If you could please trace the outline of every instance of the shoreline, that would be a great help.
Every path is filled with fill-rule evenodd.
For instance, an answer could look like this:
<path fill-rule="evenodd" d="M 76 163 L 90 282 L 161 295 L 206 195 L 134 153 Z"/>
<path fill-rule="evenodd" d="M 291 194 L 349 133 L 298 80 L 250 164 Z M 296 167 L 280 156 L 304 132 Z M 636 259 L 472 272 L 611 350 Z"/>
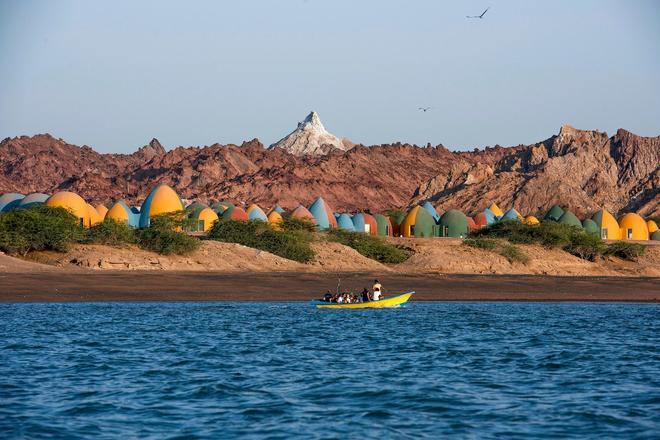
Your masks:
<path fill-rule="evenodd" d="M 337 285 L 337 277 L 341 277 L 342 287 L 356 291 L 370 286 L 376 277 L 385 285 L 385 295 L 415 290 L 413 301 L 519 301 L 542 302 L 637 302 L 660 303 L 660 278 L 652 277 L 629 278 L 592 276 L 412 274 L 408 275 L 361 272 L 334 274 L 295 272 L 246 273 L 202 272 L 107 271 L 103 272 L 79 271 L 47 271 L 43 272 L 0 272 L 0 303 L 36 302 L 119 302 L 172 301 L 308 301 L 317 297 L 327 290 L 334 291 Z"/>

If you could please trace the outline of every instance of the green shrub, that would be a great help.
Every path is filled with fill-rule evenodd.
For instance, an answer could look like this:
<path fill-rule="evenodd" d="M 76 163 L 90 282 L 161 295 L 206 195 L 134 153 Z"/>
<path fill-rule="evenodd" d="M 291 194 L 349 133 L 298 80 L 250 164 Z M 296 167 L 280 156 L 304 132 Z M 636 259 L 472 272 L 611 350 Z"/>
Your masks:
<path fill-rule="evenodd" d="M 210 229 L 207 235 L 208 239 L 231 243 L 235 243 L 269 252 L 287 259 L 305 263 L 311 261 L 315 255 L 310 243 L 312 235 L 308 225 L 314 226 L 311 222 L 289 219 L 284 222 L 282 230 L 274 230 L 269 223 L 257 220 L 247 221 L 220 220 Z"/>
<path fill-rule="evenodd" d="M 117 221 L 113 219 L 107 218 L 104 221 L 91 227 L 86 234 L 86 242 L 90 243 L 117 246 L 136 243 L 136 234 L 134 229 L 124 222 Z"/>
<path fill-rule="evenodd" d="M 149 227 L 142 229 L 136 231 L 137 244 L 142 248 L 165 255 L 174 254 L 181 255 L 193 252 L 199 248 L 200 244 L 199 240 L 182 232 L 185 228 L 189 226 L 190 220 L 186 218 L 184 210 L 178 212 L 163 214 L 151 218 Z"/>
<path fill-rule="evenodd" d="M 8 212 L 0 214 L 0 250 L 10 254 L 24 255 L 31 251 L 51 250 L 61 252 L 66 252 L 72 244 L 80 241 L 83 236 L 83 229 L 79 224 L 78 219 L 65 209 L 41 205 L 23 209 L 14 209 Z"/>
<path fill-rule="evenodd" d="M 285 218 L 281 224 L 281 229 L 285 231 L 296 231 L 315 232 L 317 229 L 316 225 L 311 221 L 306 219 L 294 218 Z"/>
<path fill-rule="evenodd" d="M 499 247 L 499 243 L 498 240 L 481 237 L 476 237 L 474 238 L 468 238 L 464 240 L 463 244 L 474 248 L 488 250 L 493 250 Z"/>
<path fill-rule="evenodd" d="M 530 260 L 527 254 L 514 245 L 509 243 L 503 243 L 501 247 L 498 248 L 498 253 L 506 258 L 511 263 L 517 262 L 518 263 L 527 264 Z"/>
<path fill-rule="evenodd" d="M 646 246 L 641 244 L 634 243 L 620 242 L 614 242 L 606 247 L 604 251 L 604 255 L 610 255 L 626 260 L 633 261 L 637 261 L 638 258 L 644 254 L 646 250 Z"/>
<path fill-rule="evenodd" d="M 605 246 L 600 238 L 587 233 L 582 228 L 561 224 L 551 221 L 544 221 L 537 225 L 528 225 L 513 221 L 502 221 L 477 230 L 470 234 L 470 238 L 493 238 L 504 239 L 514 244 L 539 244 L 549 248 L 560 248 L 574 255 L 586 260 L 593 261 L 605 252 Z"/>
<path fill-rule="evenodd" d="M 362 233 L 345 231 L 340 229 L 327 230 L 328 237 L 332 240 L 353 248 L 362 255 L 380 262 L 385 263 L 397 264 L 407 260 L 409 256 L 407 252 L 387 242 L 380 237 Z"/>

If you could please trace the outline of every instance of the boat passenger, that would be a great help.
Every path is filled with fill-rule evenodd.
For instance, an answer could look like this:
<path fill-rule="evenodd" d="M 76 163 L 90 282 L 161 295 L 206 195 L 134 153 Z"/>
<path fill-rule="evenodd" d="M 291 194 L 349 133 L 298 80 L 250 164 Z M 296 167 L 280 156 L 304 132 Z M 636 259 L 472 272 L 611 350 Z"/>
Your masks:
<path fill-rule="evenodd" d="M 369 290 L 365 287 L 361 293 L 361 296 L 362 302 L 366 302 L 370 301 L 370 299 Z"/>
<path fill-rule="evenodd" d="M 333 297 L 332 293 L 328 290 L 326 294 L 324 296 L 323 301 L 327 302 L 331 302 Z"/>
<path fill-rule="evenodd" d="M 374 282 L 373 289 L 373 293 L 372 297 L 374 301 L 377 301 L 381 299 L 381 294 L 382 286 L 377 279 Z"/>
<path fill-rule="evenodd" d="M 343 295 L 338 295 L 336 301 L 338 304 L 342 304 L 344 301 L 344 299 Z"/>

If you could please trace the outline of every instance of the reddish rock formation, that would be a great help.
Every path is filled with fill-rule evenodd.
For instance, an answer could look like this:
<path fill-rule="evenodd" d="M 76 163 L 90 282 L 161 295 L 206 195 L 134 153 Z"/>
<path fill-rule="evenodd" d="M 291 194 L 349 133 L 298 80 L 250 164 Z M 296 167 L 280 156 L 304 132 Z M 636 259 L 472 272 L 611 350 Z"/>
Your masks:
<path fill-rule="evenodd" d="M 113 199 L 124 198 L 133 203 L 140 204 L 155 184 L 163 182 L 173 186 L 183 198 L 206 201 L 226 199 L 241 203 L 255 202 L 266 207 L 277 203 L 290 209 L 300 203 L 308 204 L 318 195 L 322 195 L 331 205 L 340 210 L 403 208 L 412 203 L 430 199 L 442 209 L 458 208 L 468 212 L 481 210 L 495 200 L 503 208 L 514 207 L 523 214 L 533 214 L 559 202 L 580 215 L 603 206 L 612 212 L 637 211 L 645 215 L 660 215 L 660 137 L 640 137 L 621 129 L 611 138 L 601 132 L 577 130 L 565 125 L 557 135 L 537 144 L 505 148 L 498 146 L 470 152 L 452 152 L 441 146 L 423 148 L 399 143 L 367 147 L 358 145 L 348 151 L 332 150 L 328 154 L 296 156 L 280 148 L 267 149 L 256 139 L 239 145 L 215 145 L 201 147 L 178 147 L 167 152 L 156 139 L 132 154 L 100 154 L 86 146 L 78 147 L 47 135 L 25 136 L 3 140 L 0 144 L 0 192 L 52 192 L 65 189 L 78 192 L 90 201 L 108 203 Z"/>

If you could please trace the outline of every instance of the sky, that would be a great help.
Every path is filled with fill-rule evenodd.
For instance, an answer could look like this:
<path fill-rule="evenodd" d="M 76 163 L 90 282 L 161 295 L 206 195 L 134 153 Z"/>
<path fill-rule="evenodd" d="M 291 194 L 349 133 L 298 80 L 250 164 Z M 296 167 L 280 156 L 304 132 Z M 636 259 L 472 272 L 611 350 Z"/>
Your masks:
<path fill-rule="evenodd" d="M 515 0 L 372 0 L 111 1 L 61 0 L 0 0 L 0 138 L 47 133 L 78 145 L 89 145 L 102 152 L 131 152 L 156 136 L 166 148 L 240 142 L 258 137 L 267 146 L 290 132 L 313 109 L 331 133 L 367 145 L 395 142 L 442 144 L 457 151 L 490 145 L 512 145 L 537 142 L 556 134 L 562 124 L 614 133 L 620 126 L 643 136 L 660 136 L 660 1 L 565 0 L 541 1 Z M 465 15 L 478 15 L 487 7 L 491 7 L 482 20 L 467 19 Z M 433 107 L 424 114 L 419 107 Z"/>

